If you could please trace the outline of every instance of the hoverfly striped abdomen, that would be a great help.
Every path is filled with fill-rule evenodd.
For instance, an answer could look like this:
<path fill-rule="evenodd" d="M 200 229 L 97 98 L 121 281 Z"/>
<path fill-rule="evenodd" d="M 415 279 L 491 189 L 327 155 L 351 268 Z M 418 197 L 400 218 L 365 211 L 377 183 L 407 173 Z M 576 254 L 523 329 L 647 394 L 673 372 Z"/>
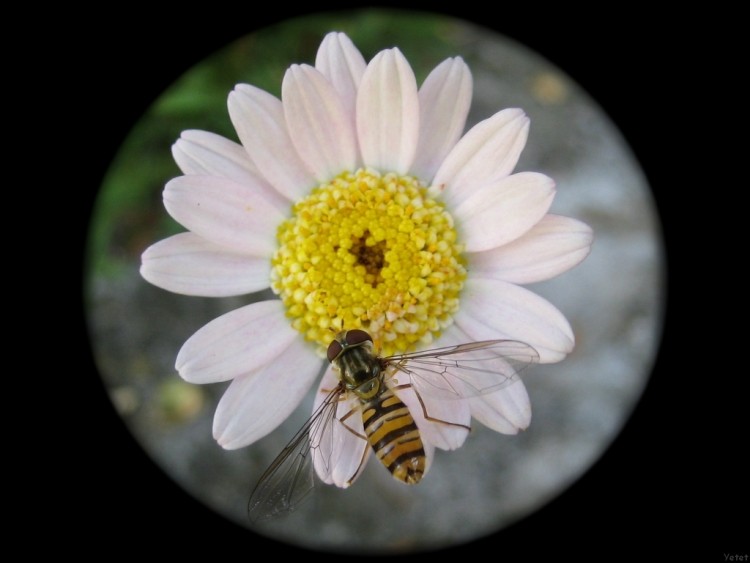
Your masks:
<path fill-rule="evenodd" d="M 407 484 L 417 484 L 421 479 L 426 469 L 426 456 L 417 426 L 406 405 L 390 389 L 386 389 L 376 397 L 362 404 L 362 418 L 368 441 L 377 457 L 395 478 Z"/>

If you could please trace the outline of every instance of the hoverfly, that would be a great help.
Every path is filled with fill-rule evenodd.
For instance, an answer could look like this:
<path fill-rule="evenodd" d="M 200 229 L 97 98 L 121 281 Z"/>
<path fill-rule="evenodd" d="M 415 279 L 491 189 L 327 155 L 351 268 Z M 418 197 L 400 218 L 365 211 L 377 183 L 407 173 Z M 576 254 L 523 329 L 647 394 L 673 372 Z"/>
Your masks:
<path fill-rule="evenodd" d="M 372 337 L 363 330 L 356 329 L 339 332 L 328 347 L 327 354 L 339 381 L 328 393 L 307 421 L 263 474 L 252 492 L 248 505 L 248 513 L 251 521 L 266 519 L 294 510 L 314 487 L 313 466 L 318 463 L 332 463 L 329 457 L 336 432 L 347 432 L 369 443 L 374 454 L 397 480 L 409 484 L 418 484 L 426 470 L 428 460 L 418 427 L 409 409 L 397 395 L 398 390 L 412 389 L 418 398 L 425 420 L 470 430 L 469 426 L 430 417 L 420 394 L 441 399 L 458 399 L 474 397 L 497 391 L 519 380 L 519 373 L 528 365 L 538 361 L 538 353 L 530 345 L 514 340 L 494 340 L 468 343 L 384 357 L 374 354 Z M 370 449 L 365 447 L 363 457 L 357 466 L 350 468 L 351 475 L 346 484 L 353 482 L 365 465 Z M 365 435 L 360 434 L 346 423 L 350 416 L 361 416 Z M 339 417 L 342 405 L 355 404 Z"/>

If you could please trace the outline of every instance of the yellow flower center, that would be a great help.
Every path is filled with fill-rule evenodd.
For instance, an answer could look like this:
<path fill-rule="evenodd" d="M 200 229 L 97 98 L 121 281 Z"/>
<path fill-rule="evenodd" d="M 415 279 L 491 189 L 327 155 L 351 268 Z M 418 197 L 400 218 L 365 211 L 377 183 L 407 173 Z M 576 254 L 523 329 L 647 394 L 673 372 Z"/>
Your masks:
<path fill-rule="evenodd" d="M 466 276 L 465 264 L 452 219 L 442 203 L 430 197 L 425 187 L 416 178 L 390 173 L 382 176 L 373 170 L 359 170 L 354 173 L 344 172 L 329 183 L 318 185 L 306 198 L 293 205 L 293 215 L 278 228 L 279 247 L 272 261 L 272 288 L 282 298 L 293 326 L 309 340 L 318 343 L 320 352 L 324 352 L 335 333 L 343 329 L 361 328 L 369 332 L 384 355 L 406 351 L 419 343 L 428 343 L 450 324 L 459 304 L 459 294 Z"/>

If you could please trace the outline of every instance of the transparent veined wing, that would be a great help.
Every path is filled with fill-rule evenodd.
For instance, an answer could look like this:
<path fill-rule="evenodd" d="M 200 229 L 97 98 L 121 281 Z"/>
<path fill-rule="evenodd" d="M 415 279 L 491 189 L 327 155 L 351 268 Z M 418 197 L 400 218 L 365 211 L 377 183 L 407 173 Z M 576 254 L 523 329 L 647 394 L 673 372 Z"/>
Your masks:
<path fill-rule="evenodd" d="M 333 423 L 326 426 L 324 430 L 317 448 L 313 449 L 314 468 L 317 475 L 323 482 L 346 488 L 358 477 L 367 459 L 370 449 L 364 429 L 361 409 L 362 404 L 355 394 L 349 391 L 343 391 L 338 398 L 338 405 Z M 321 389 L 334 387 L 340 383 L 338 372 L 332 366 L 325 374 L 321 382 Z M 323 395 L 319 393 L 318 400 Z"/>
<path fill-rule="evenodd" d="M 310 417 L 261 476 L 250 497 L 248 504 L 248 515 L 252 523 L 276 517 L 292 511 L 307 497 L 314 487 L 315 479 L 313 472 L 314 457 L 319 450 L 331 451 L 332 445 L 325 442 L 332 439 L 331 425 L 337 420 L 336 415 L 340 397 L 344 391 L 343 385 L 337 385 L 326 396 Z"/>
<path fill-rule="evenodd" d="M 443 399 L 457 399 L 483 395 L 497 391 L 519 380 L 526 368 L 538 361 L 539 355 L 533 347 L 520 341 L 508 340 L 494 340 L 490 341 L 473 342 L 386 357 L 381 359 L 385 369 L 389 370 L 391 378 L 399 385 L 408 384 L 414 385 L 421 393 Z"/>

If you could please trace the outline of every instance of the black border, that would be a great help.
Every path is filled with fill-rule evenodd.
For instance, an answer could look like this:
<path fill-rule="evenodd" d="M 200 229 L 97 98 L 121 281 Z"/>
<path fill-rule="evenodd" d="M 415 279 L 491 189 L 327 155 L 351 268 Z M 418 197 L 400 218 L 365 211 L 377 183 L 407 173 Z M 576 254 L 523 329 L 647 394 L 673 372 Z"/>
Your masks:
<path fill-rule="evenodd" d="M 675 555 L 684 551 L 685 543 L 668 532 L 667 523 L 682 519 L 686 492 L 675 485 L 681 469 L 670 446 L 680 431 L 669 405 L 667 366 L 676 345 L 670 331 L 672 292 L 670 287 L 664 338 L 651 383 L 628 425 L 604 457 L 582 479 L 544 509 L 490 538 L 445 551 L 456 556 L 487 551 L 506 560 L 577 558 L 581 560 L 599 560 L 617 556 Z M 82 141 L 78 151 L 76 205 L 81 217 L 68 223 L 75 225 L 75 248 L 83 249 L 91 206 L 106 169 L 132 125 L 160 93 L 195 62 L 252 30 L 302 13 L 297 9 L 268 8 L 260 15 L 247 6 L 243 15 L 220 3 L 203 6 L 192 14 L 157 14 L 149 12 L 118 14 L 111 25 L 97 25 L 66 33 L 63 43 L 68 51 L 66 115 Z M 672 245 L 673 224 L 666 196 L 671 177 L 664 161 L 664 140 L 671 137 L 670 92 L 665 66 L 673 55 L 674 43 L 663 35 L 669 24 L 644 13 L 617 14 L 616 19 L 568 5 L 559 13 L 548 13 L 543 7 L 475 9 L 440 10 L 494 29 L 525 44 L 563 69 L 599 102 L 624 135 L 650 180 L 661 216 L 667 249 Z M 81 396 L 85 406 L 68 418 L 74 422 L 68 445 L 77 451 L 71 502 L 90 516 L 84 536 L 146 554 L 152 542 L 173 553 L 189 552 L 198 547 L 215 549 L 211 554 L 238 553 L 252 556 L 255 549 L 271 547 L 275 557 L 295 553 L 299 550 L 267 540 L 230 524 L 193 500 L 157 469 L 129 434 L 91 377 L 81 377 Z M 85 324 L 79 311 L 84 344 L 81 365 L 86 376 L 96 375 L 85 335 Z M 732 521 L 725 526 L 727 540 L 739 538 L 740 527 Z M 85 431 L 93 419 L 96 440 Z M 138 529 L 131 527 L 137 513 Z M 317 12 L 323 5 L 308 8 Z"/>

